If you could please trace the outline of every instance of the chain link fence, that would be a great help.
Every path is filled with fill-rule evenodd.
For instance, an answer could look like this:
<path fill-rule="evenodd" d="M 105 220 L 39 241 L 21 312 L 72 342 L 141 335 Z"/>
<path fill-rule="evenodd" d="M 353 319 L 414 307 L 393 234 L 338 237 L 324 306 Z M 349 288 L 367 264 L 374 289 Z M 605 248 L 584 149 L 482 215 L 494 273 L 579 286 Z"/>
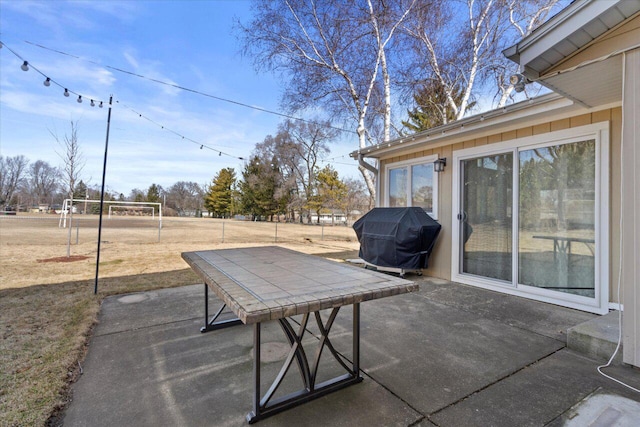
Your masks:
<path fill-rule="evenodd" d="M 343 242 L 356 242 L 357 238 L 351 226 L 343 225 L 286 223 L 282 222 L 248 221 L 230 219 L 188 218 L 164 217 L 160 223 L 159 218 L 143 217 L 103 217 L 102 230 L 102 241 L 117 243 L 201 243 L 311 243 L 338 241 Z M 0 237 L 4 244 L 53 245 L 80 244 L 97 241 L 99 219 L 97 215 L 76 214 L 63 225 L 58 215 L 34 215 L 0 216 Z M 71 234 L 67 227 L 71 226 Z"/>

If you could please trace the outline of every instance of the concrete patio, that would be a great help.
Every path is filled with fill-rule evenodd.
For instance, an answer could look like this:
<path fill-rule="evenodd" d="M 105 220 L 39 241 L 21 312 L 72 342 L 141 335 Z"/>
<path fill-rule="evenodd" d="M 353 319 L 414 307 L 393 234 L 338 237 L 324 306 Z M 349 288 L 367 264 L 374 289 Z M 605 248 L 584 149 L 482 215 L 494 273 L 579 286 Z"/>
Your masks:
<path fill-rule="evenodd" d="M 640 395 L 601 376 L 595 368 L 603 362 L 567 348 L 567 329 L 598 318 L 590 314 L 440 280 L 407 275 L 420 284 L 420 291 L 361 304 L 361 367 L 365 381 L 259 422 L 260 426 L 453 426 L 636 425 L 640 415 Z M 253 328 L 243 325 L 202 334 L 198 331 L 203 322 L 203 284 L 191 286 L 108 298 L 104 302 L 83 368 L 83 374 L 73 388 L 73 400 L 64 415 L 64 426 L 163 425 L 188 426 L 246 426 L 245 416 L 251 409 Z M 269 322 L 263 325 L 263 385 L 277 374 L 289 348 L 276 322 Z M 343 308 L 330 335 L 337 350 L 350 359 L 350 309 Z M 605 371 L 635 387 L 640 387 L 640 371 L 618 364 Z M 282 388 L 300 386 L 294 363 Z M 337 363 L 325 357 L 320 369 L 328 374 L 337 372 Z M 307 334 L 306 344 L 313 344 L 316 339 Z"/>

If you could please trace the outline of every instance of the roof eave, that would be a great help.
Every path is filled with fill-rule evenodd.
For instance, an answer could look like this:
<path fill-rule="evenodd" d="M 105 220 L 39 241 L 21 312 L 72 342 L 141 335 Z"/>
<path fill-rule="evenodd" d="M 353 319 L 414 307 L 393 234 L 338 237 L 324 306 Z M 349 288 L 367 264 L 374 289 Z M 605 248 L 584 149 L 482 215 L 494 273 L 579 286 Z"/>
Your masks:
<path fill-rule="evenodd" d="M 351 157 L 356 159 L 360 156 L 367 158 L 379 158 L 386 157 L 391 153 L 400 150 L 410 150 L 414 147 L 425 144 L 437 145 L 448 139 L 455 138 L 459 139 L 469 134 L 481 132 L 483 129 L 492 127 L 513 119 L 516 115 L 524 117 L 535 112 L 550 111 L 575 105 L 573 102 L 556 93 L 551 93 L 501 108 L 488 111 L 464 118 L 448 124 L 439 126 L 414 134 L 385 142 L 349 153 Z"/>
<path fill-rule="evenodd" d="M 576 0 L 516 44 L 504 50 L 503 55 L 508 59 L 520 65 L 522 74 L 534 81 L 546 70 L 535 70 L 529 66 L 533 61 L 556 44 L 559 40 L 563 40 L 583 27 L 587 23 L 597 18 L 620 3 L 625 0 L 598 1 L 586 0 Z M 575 52 L 585 47 L 590 41 L 575 48 Z"/>

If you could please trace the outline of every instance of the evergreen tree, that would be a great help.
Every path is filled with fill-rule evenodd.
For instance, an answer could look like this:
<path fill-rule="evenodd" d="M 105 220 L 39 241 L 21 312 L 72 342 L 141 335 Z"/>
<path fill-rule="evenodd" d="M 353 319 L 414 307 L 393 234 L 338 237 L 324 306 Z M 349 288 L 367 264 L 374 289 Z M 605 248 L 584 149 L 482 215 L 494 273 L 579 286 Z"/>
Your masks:
<path fill-rule="evenodd" d="M 254 156 L 249 163 L 246 164 L 243 173 L 243 178 L 239 185 L 240 191 L 240 207 L 243 212 L 249 214 L 254 218 L 263 216 L 267 216 L 271 217 L 276 214 L 284 213 L 289 195 L 288 191 L 283 191 L 278 164 L 276 159 L 267 160 Z"/>
<path fill-rule="evenodd" d="M 447 92 L 444 87 L 432 79 L 422 86 L 414 93 L 413 97 L 416 107 L 408 111 L 408 120 L 401 123 L 408 129 L 413 132 L 420 132 L 456 120 L 456 113 L 447 101 Z M 458 104 L 464 95 L 462 88 L 457 87 L 453 92 L 453 99 Z M 475 100 L 468 103 L 467 110 L 471 110 L 476 104 Z"/>
<path fill-rule="evenodd" d="M 209 213 L 216 217 L 230 217 L 234 212 L 234 188 L 236 184 L 236 176 L 233 168 L 224 168 L 217 173 L 208 189 L 204 199 L 204 205 Z"/>
<path fill-rule="evenodd" d="M 73 190 L 74 198 L 77 199 L 83 199 L 87 198 L 88 192 L 88 188 L 85 183 L 81 179 L 75 186 Z M 82 211 L 87 214 L 86 210 L 86 202 L 83 206 Z M 77 205 L 81 203 L 78 202 L 73 202 L 73 205 Z M 82 208 L 77 208 L 80 209 Z"/>
<path fill-rule="evenodd" d="M 162 187 L 153 183 L 149 188 L 147 191 L 146 197 L 144 201 L 152 203 L 161 203 L 162 200 L 161 195 L 162 191 Z M 154 212 L 158 214 L 158 207 L 154 205 Z"/>
<path fill-rule="evenodd" d="M 338 173 L 331 165 L 327 165 L 317 173 L 316 179 L 317 183 L 316 188 L 316 194 L 310 198 L 308 205 L 310 210 L 316 212 L 317 216 L 317 222 L 320 223 L 320 214 L 325 209 L 336 209 L 343 208 L 348 193 L 346 184 L 340 180 Z"/>

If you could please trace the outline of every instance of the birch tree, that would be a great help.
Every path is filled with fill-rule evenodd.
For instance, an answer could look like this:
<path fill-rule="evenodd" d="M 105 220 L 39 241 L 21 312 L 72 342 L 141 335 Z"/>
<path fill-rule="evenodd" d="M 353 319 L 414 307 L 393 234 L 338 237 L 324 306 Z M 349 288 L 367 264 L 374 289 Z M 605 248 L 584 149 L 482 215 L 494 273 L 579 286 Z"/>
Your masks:
<path fill-rule="evenodd" d="M 383 139 L 390 140 L 392 129 L 392 69 L 388 56 L 391 45 L 400 26 L 415 6 L 416 0 L 389 2 L 381 0 L 360 0 L 352 3 L 335 0 L 314 1 L 302 0 L 266 1 L 260 0 L 253 3 L 254 20 L 245 25 L 239 24 L 244 52 L 252 57 L 258 70 L 266 69 L 280 74 L 288 80 L 283 96 L 283 104 L 290 111 L 300 111 L 312 108 L 321 108 L 329 115 L 350 124 L 358 136 L 359 148 L 364 148 L 372 142 L 370 129 L 381 124 Z M 361 159 L 359 167 L 371 196 L 375 196 L 374 167 Z"/>
<path fill-rule="evenodd" d="M 559 0 L 508 0 L 506 6 L 508 10 L 509 24 L 511 30 L 511 34 L 515 36 L 515 40 L 511 40 L 511 45 L 515 43 L 519 40 L 529 35 L 541 24 L 546 21 L 549 15 L 560 2 Z M 498 89 L 499 100 L 496 106 L 499 108 L 505 105 L 512 95 L 514 90 L 514 85 L 509 82 L 510 76 L 519 71 L 514 63 L 501 56 L 492 70 Z M 533 87 L 534 92 L 540 90 L 541 86 L 537 85 Z M 525 86 L 525 95 L 530 95 Z M 504 48 L 510 47 L 505 44 Z"/>
<path fill-rule="evenodd" d="M 412 66 L 406 68 L 405 77 L 407 93 L 414 94 L 417 88 L 431 80 L 444 90 L 446 109 L 452 111 L 455 121 L 463 118 L 468 111 L 470 104 L 482 96 L 489 97 L 493 94 L 498 94 L 497 108 L 504 106 L 513 94 L 514 89 L 508 78 L 519 70 L 504 57 L 502 51 L 530 33 L 547 18 L 559 0 L 468 0 L 463 2 L 453 1 L 434 3 L 421 3 L 404 22 L 403 29 L 412 48 Z"/>

